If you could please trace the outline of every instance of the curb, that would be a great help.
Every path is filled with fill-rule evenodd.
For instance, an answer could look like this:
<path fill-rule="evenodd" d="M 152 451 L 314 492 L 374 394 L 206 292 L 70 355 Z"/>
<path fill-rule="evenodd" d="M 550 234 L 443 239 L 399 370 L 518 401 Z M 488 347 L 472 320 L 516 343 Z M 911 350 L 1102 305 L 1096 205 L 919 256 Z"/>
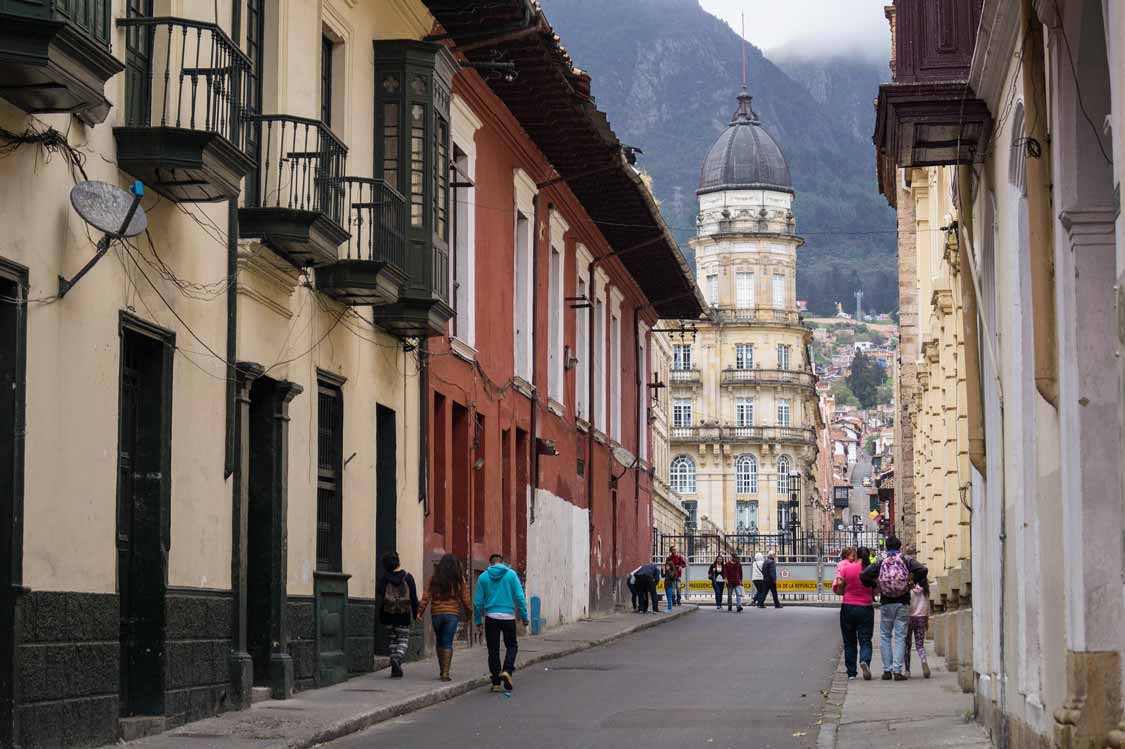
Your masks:
<path fill-rule="evenodd" d="M 475 677 L 348 718 L 322 728 L 313 735 L 273 745 L 278 749 L 306 749 L 351 735 L 393 718 L 453 699 L 492 683 L 490 675 Z M 538 663 L 561 658 L 615 641 L 622 638 L 660 625 L 693 613 L 698 608 L 683 606 L 679 611 L 654 619 L 649 619 L 610 635 L 578 643 L 558 651 L 532 656 L 520 663 L 521 670 Z"/>
<path fill-rule="evenodd" d="M 846 697 L 848 681 L 846 672 L 843 667 L 843 656 L 842 652 L 837 658 L 837 662 L 830 687 L 824 694 L 825 701 L 821 711 L 821 723 L 817 741 L 817 749 L 836 749 L 838 727 L 842 717 L 843 705 Z"/>

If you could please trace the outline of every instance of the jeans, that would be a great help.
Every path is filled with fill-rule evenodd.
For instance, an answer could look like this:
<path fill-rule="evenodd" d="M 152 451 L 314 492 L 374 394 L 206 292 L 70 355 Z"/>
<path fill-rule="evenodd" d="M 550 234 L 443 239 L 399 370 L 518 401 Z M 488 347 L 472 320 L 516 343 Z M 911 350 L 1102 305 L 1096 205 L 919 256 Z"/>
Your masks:
<path fill-rule="evenodd" d="M 743 587 L 741 583 L 727 583 L 726 589 L 727 593 L 727 606 L 730 610 L 732 603 L 732 597 L 737 603 L 737 608 L 742 609 Z"/>
<path fill-rule="evenodd" d="M 518 649 L 516 624 L 515 620 L 502 620 L 485 617 L 484 625 L 486 642 L 488 651 L 488 663 L 493 685 L 500 684 L 499 674 L 503 671 L 512 674 L 515 669 L 515 662 Z M 505 655 L 502 669 L 499 651 L 501 636 L 503 636 Z"/>
<path fill-rule="evenodd" d="M 666 599 L 668 612 L 672 610 L 674 603 L 676 586 L 676 582 L 665 580 L 665 589 L 664 594 Z"/>
<path fill-rule="evenodd" d="M 869 664 L 872 657 L 872 639 L 874 624 L 874 606 L 865 606 L 846 604 L 841 606 L 840 613 L 840 623 L 843 640 L 844 659 L 848 676 L 857 676 L 857 640 L 859 662 Z"/>
<path fill-rule="evenodd" d="M 639 594 L 639 590 L 635 582 L 635 578 L 631 575 L 627 580 L 627 586 L 631 595 L 632 607 L 634 611 L 639 610 L 639 602 L 638 598 Z"/>
<path fill-rule="evenodd" d="M 883 603 L 881 607 L 880 621 L 881 637 L 881 654 L 884 672 L 903 673 L 908 619 L 908 605 L 901 603 Z"/>
<path fill-rule="evenodd" d="M 677 578 L 674 589 L 675 593 L 675 605 L 682 605 L 682 591 L 683 581 Z"/>
<path fill-rule="evenodd" d="M 431 620 L 435 635 L 436 645 L 437 648 L 449 650 L 453 649 L 453 642 L 460 623 L 460 616 L 449 614 L 431 616 Z"/>
<path fill-rule="evenodd" d="M 714 591 L 715 595 L 716 607 L 721 609 L 724 587 L 724 583 L 721 581 L 712 581 Z"/>

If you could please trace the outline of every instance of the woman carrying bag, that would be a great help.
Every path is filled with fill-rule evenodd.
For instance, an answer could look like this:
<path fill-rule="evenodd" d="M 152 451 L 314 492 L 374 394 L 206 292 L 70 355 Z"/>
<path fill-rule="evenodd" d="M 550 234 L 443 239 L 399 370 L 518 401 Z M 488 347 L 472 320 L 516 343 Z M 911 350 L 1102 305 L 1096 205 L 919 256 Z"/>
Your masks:
<path fill-rule="evenodd" d="M 725 586 L 725 580 L 723 572 L 724 566 L 724 556 L 720 553 L 716 557 L 708 572 L 708 576 L 712 584 L 715 595 L 716 605 L 717 610 L 722 610 L 722 603 L 723 593 Z"/>

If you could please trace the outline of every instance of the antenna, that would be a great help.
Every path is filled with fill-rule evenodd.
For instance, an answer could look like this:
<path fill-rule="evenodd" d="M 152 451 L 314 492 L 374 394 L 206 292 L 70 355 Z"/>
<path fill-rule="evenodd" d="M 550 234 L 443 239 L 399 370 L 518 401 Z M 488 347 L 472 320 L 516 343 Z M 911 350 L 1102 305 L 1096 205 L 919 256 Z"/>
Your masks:
<path fill-rule="evenodd" d="M 97 251 L 93 258 L 88 262 L 70 279 L 59 276 L 58 298 L 62 298 L 106 253 L 114 240 L 137 235 L 147 230 L 147 219 L 140 203 L 144 193 L 143 184 L 137 180 L 128 192 L 118 186 L 99 181 L 87 180 L 74 185 L 70 193 L 71 206 L 86 223 L 103 232 L 103 236 L 96 245 Z"/>
<path fill-rule="evenodd" d="M 742 72 L 742 86 L 743 90 L 747 90 L 747 69 L 746 46 L 745 30 L 744 13 L 740 14 L 741 24 L 741 50 Z"/>

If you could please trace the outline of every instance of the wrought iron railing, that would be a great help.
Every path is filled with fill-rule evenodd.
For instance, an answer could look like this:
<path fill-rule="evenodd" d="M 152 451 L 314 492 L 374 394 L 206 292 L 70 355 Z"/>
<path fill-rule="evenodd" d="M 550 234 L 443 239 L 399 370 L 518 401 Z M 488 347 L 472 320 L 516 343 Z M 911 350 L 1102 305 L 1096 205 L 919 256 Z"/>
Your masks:
<path fill-rule="evenodd" d="M 796 561 L 818 561 L 835 564 L 844 548 L 867 547 L 874 555 L 882 549 L 883 533 L 870 530 L 806 531 L 798 528 L 796 535 L 792 532 L 770 533 L 743 532 L 733 533 L 694 533 L 675 535 L 657 534 L 654 538 L 653 561 L 664 561 L 673 546 L 691 564 L 710 564 L 718 554 L 728 555 L 734 551 L 744 562 L 748 562 L 756 554 L 776 553 L 779 562 Z"/>
<path fill-rule="evenodd" d="M 254 138 L 258 146 L 258 165 L 254 178 L 248 181 L 245 199 L 247 208 L 272 208 L 318 212 L 345 230 L 345 192 L 341 187 L 348 149 L 322 121 L 297 116 L 273 114 L 266 115 L 250 114 L 247 126 L 255 129 Z"/>
<path fill-rule="evenodd" d="M 117 19 L 117 25 L 126 29 L 127 63 L 126 98 L 126 125 L 130 127 L 167 127 L 211 132 L 222 136 L 244 153 L 247 149 L 245 114 L 250 60 L 221 28 L 213 23 L 174 17 L 131 17 Z"/>
<path fill-rule="evenodd" d="M 382 261 L 401 269 L 405 269 L 406 251 L 406 241 L 403 227 L 406 199 L 383 179 L 363 177 L 344 177 L 339 182 L 345 221 L 343 226 L 350 234 L 348 242 L 340 248 L 341 259 L 351 259 Z"/>
<path fill-rule="evenodd" d="M 817 378 L 812 373 L 790 370 L 758 369 L 739 369 L 729 368 L 722 372 L 721 381 L 724 385 L 753 384 L 789 384 L 808 387 L 814 387 Z"/>

